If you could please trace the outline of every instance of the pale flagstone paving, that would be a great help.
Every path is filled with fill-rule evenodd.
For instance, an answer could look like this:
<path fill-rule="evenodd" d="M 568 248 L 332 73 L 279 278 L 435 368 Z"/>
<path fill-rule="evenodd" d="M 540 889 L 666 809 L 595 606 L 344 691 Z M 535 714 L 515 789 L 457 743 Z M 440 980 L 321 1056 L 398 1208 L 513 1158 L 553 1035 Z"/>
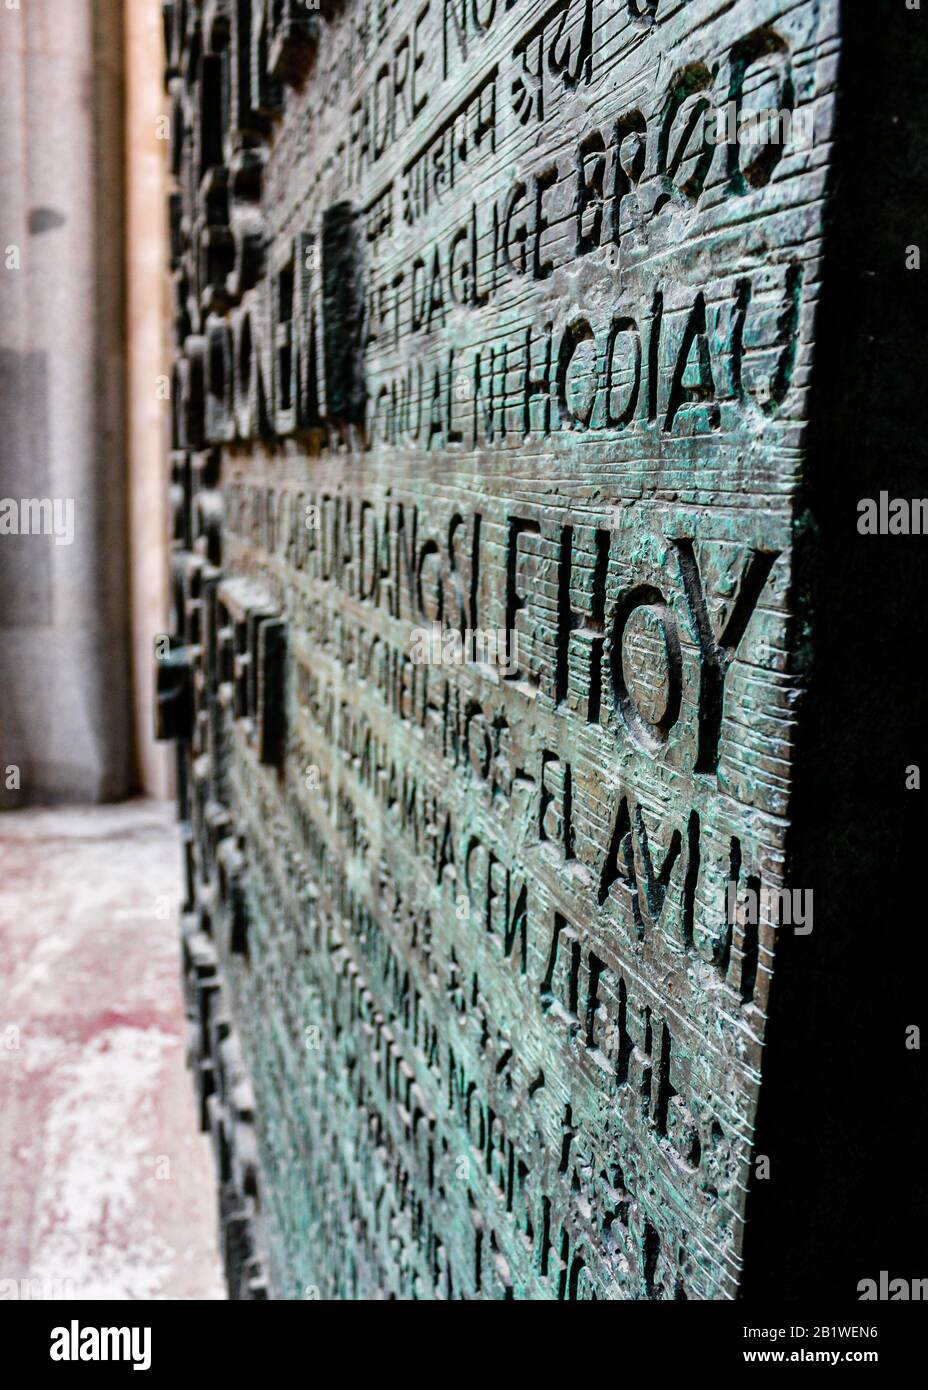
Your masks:
<path fill-rule="evenodd" d="M 208 1140 L 198 1132 L 190 1077 L 184 1065 L 184 1020 L 180 987 L 176 912 L 180 896 L 180 850 L 172 809 L 160 803 L 138 801 L 117 806 L 15 812 L 0 816 L 0 1298 L 60 1296 L 82 1299 L 219 1299 L 225 1295 L 216 1243 L 215 1182 Z"/>

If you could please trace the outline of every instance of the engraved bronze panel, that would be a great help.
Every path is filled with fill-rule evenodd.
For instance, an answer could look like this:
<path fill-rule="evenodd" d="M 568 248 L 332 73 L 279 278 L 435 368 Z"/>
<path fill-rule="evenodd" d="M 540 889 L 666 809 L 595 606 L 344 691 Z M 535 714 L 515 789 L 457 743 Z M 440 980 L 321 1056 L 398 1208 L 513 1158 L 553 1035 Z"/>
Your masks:
<path fill-rule="evenodd" d="M 193 1063 L 219 1163 L 230 1279 L 242 1298 L 729 1299 L 738 1295 L 771 977 L 784 930 L 769 905 L 786 882 L 794 757 L 809 652 L 797 557 L 807 515 L 802 501 L 840 38 L 838 0 L 431 0 L 337 5 L 208 0 L 165 5 L 173 118 L 175 636 L 159 685 L 164 732 L 176 736 L 189 876 L 183 933 Z"/>

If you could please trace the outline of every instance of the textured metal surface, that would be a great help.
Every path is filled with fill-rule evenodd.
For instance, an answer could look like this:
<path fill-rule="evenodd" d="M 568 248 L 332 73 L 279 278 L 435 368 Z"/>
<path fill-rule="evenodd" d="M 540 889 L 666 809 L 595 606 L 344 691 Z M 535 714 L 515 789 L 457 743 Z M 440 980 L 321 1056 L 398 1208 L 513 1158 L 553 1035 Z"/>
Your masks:
<path fill-rule="evenodd" d="M 838 39 L 836 0 L 563 0 L 552 5 L 455 0 L 333 7 L 219 1 L 164 6 L 173 128 L 175 639 L 158 672 L 162 734 L 178 738 L 189 881 L 184 930 L 193 1063 L 218 1155 L 232 1292 L 245 1297 L 728 1299 L 737 1293 L 775 928 L 743 908 L 750 893 L 782 886 L 804 634 L 791 595 Z M 813 143 L 712 142 L 705 113 L 769 109 L 815 115 Z M 506 632 L 507 664 L 422 662 L 417 633 Z"/>

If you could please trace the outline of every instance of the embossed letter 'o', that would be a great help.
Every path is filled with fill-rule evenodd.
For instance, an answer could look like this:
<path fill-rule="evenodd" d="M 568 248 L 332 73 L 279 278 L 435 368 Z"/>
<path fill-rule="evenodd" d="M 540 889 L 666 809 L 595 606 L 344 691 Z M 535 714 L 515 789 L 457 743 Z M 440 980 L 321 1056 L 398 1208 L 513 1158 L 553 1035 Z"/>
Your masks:
<path fill-rule="evenodd" d="M 652 752 L 664 744 L 679 714 L 681 698 L 681 658 L 675 618 L 659 590 L 649 585 L 639 585 L 624 595 L 616 610 L 611 648 L 612 683 L 616 704 L 636 740 Z"/>

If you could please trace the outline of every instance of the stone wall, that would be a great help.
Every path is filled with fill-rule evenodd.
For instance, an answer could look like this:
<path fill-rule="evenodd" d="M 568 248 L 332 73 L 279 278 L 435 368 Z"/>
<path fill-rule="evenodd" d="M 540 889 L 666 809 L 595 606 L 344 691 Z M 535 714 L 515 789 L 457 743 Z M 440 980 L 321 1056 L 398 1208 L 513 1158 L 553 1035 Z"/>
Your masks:
<path fill-rule="evenodd" d="M 33 0 L 0 9 L 0 254 L 0 633 L 0 805 L 117 799 L 132 786 L 128 667 L 128 540 L 126 526 L 125 358 L 123 272 L 122 10 L 106 0 Z"/>

